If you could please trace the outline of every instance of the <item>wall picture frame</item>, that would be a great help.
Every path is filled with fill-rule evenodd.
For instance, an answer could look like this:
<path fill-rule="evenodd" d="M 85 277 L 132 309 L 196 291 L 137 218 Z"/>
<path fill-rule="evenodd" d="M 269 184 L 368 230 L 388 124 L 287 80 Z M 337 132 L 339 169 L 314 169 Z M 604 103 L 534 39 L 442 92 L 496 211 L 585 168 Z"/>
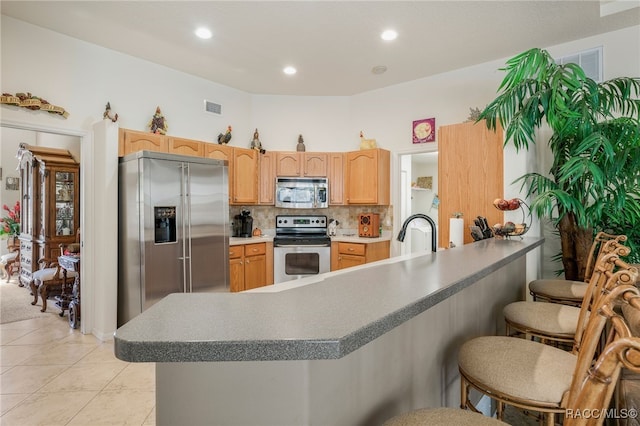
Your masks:
<path fill-rule="evenodd" d="M 15 190 L 15 191 L 19 190 L 19 177 L 6 177 L 5 189 L 8 190 Z"/>
<path fill-rule="evenodd" d="M 412 130 L 412 140 L 413 144 L 418 144 L 430 142 L 435 142 L 435 118 L 427 118 L 425 119 L 417 120 L 413 121 Z"/>

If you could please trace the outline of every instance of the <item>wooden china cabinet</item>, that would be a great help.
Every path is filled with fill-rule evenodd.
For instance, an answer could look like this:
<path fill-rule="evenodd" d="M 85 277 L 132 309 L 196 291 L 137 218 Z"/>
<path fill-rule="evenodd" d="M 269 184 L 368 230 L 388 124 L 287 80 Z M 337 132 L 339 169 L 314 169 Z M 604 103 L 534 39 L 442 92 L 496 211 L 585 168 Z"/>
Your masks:
<path fill-rule="evenodd" d="M 79 164 L 68 150 L 21 144 L 18 153 L 21 182 L 21 217 L 20 256 L 21 262 L 20 285 L 29 285 L 32 279 L 32 275 L 38 268 L 38 263 L 41 258 L 57 259 L 60 254 L 60 244 L 70 244 L 76 240 L 76 231 L 79 227 Z"/>

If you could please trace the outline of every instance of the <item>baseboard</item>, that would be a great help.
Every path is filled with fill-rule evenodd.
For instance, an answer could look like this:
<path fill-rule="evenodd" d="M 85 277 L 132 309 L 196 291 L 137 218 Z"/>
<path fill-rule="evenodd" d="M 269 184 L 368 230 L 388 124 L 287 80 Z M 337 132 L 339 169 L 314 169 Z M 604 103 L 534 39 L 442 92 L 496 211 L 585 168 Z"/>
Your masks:
<path fill-rule="evenodd" d="M 92 334 L 97 338 L 103 342 L 113 340 L 114 335 L 115 331 L 110 332 L 106 332 L 94 329 L 91 333 Z"/>

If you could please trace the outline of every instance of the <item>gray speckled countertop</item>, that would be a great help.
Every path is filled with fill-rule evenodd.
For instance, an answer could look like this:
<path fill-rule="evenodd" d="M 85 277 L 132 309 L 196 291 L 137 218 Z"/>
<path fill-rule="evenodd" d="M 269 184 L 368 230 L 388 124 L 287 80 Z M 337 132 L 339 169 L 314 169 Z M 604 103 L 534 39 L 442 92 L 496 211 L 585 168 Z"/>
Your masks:
<path fill-rule="evenodd" d="M 132 362 L 185 362 L 335 359 L 346 355 L 521 256 L 543 243 L 543 238 L 530 237 L 519 240 L 486 240 L 451 249 L 395 261 L 391 259 L 337 274 L 330 274 L 314 283 L 275 292 L 171 294 L 117 330 L 115 334 L 115 353 L 119 359 Z"/>

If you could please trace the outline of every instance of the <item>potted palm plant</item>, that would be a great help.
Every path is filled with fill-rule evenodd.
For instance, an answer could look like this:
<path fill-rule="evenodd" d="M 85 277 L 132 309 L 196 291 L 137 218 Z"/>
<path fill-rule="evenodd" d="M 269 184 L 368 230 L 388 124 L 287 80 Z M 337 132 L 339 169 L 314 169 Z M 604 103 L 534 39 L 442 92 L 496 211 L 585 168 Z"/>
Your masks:
<path fill-rule="evenodd" d="M 615 233 L 626 233 L 636 256 L 640 247 L 640 78 L 621 77 L 598 83 L 587 77 L 581 67 L 573 63 L 558 65 L 547 51 L 535 48 L 524 52 L 510 59 L 502 70 L 507 73 L 498 89 L 499 96 L 480 113 L 479 120 L 485 119 L 487 127 L 494 130 L 499 121 L 505 130 L 505 144 L 512 143 L 516 149 L 527 149 L 536 141 L 537 131 L 547 125 L 553 134 L 547 142 L 554 160 L 548 174 L 528 173 L 518 179 L 532 199 L 531 208 L 538 216 L 552 220 L 560 236 L 562 263 L 566 279 L 580 280 L 584 278 L 587 254 L 596 231 L 605 230 Z"/>

